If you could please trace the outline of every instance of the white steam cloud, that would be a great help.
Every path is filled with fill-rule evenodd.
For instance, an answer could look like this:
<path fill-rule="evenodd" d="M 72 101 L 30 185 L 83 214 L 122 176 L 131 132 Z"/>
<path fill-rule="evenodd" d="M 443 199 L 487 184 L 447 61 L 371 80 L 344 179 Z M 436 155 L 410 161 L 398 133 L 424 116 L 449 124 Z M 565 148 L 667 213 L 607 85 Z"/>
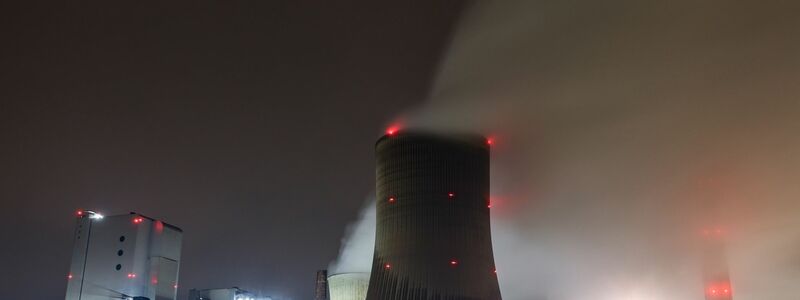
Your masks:
<path fill-rule="evenodd" d="M 480 1 L 466 14 L 443 64 L 429 104 L 406 116 L 410 126 L 433 129 L 464 129 L 497 135 L 493 156 L 493 236 L 502 292 L 505 299 L 562 299 L 641 300 L 704 299 L 697 250 L 702 239 L 696 234 L 704 228 L 723 228 L 727 234 L 731 278 L 736 300 L 792 300 L 800 295 L 800 30 L 800 3 L 795 1 L 643 0 L 506 1 Z M 369 270 L 375 233 L 367 239 L 347 239 L 343 250 L 362 244 L 370 249 L 368 255 L 343 255 L 338 268 L 353 260 Z"/>
<path fill-rule="evenodd" d="M 376 227 L 376 202 L 374 194 L 366 198 L 364 207 L 360 213 L 358 220 L 347 227 L 345 236 L 342 240 L 342 242 L 337 260 L 331 263 L 328 268 L 330 274 L 361 272 L 370 273 L 374 252 L 374 248 Z"/>

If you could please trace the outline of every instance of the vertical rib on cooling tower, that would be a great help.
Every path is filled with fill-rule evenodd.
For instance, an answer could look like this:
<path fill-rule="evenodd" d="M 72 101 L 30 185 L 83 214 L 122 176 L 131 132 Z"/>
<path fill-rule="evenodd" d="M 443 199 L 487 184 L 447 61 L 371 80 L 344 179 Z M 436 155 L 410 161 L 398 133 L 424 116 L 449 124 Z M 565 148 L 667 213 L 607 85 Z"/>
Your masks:
<path fill-rule="evenodd" d="M 400 132 L 381 137 L 376 144 L 377 168 L 377 226 L 375 252 L 367 300 L 501 300 L 496 274 L 491 241 L 489 205 L 489 146 L 485 138 L 473 135 L 447 136 L 424 133 Z"/>

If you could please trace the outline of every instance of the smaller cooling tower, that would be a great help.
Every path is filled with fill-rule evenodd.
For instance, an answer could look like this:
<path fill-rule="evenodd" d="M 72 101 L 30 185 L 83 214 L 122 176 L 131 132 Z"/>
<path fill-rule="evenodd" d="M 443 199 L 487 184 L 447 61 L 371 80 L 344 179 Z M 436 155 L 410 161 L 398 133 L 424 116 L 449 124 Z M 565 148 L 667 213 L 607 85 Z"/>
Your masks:
<path fill-rule="evenodd" d="M 365 300 L 366 298 L 370 277 L 370 273 L 344 273 L 332 275 L 328 278 L 328 282 L 330 291 L 330 300 Z"/>

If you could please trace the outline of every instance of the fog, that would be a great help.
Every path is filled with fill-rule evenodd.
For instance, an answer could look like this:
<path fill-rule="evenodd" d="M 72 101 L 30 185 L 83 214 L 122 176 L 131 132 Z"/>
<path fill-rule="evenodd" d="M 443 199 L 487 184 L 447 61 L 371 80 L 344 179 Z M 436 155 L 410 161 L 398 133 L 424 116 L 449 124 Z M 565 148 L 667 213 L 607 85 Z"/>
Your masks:
<path fill-rule="evenodd" d="M 494 249 L 504 299 L 704 299 L 699 257 L 703 229 L 723 230 L 735 299 L 798 299 L 800 283 L 800 137 L 800 4 L 790 1 L 584 1 L 479 1 L 465 14 L 442 63 L 428 104 L 401 115 L 405 126 L 435 130 L 471 130 L 494 136 L 492 180 Z M 375 242 L 368 231 L 351 230 L 342 251 Z M 371 253 L 361 261 L 371 261 Z"/>

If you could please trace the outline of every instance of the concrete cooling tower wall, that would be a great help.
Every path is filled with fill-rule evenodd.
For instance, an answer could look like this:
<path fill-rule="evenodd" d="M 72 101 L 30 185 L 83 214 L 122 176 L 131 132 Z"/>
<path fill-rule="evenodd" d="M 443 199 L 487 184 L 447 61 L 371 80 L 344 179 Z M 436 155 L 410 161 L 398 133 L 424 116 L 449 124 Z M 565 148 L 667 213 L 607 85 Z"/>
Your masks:
<path fill-rule="evenodd" d="M 344 273 L 342 274 L 336 274 L 329 277 L 328 281 L 330 292 L 330 300 L 365 300 L 369 283 L 370 276 L 369 273 Z"/>

